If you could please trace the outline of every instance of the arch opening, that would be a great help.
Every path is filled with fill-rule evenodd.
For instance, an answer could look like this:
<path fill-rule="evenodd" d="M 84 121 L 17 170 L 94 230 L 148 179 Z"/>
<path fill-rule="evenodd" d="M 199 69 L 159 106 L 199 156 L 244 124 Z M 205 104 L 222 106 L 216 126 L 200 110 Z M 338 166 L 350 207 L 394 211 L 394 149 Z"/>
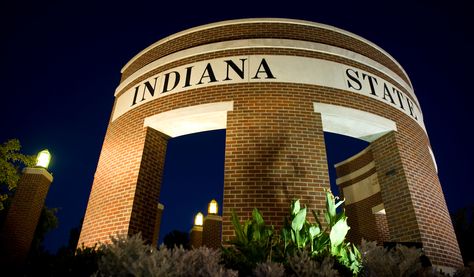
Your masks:
<path fill-rule="evenodd" d="M 324 132 L 327 160 L 330 181 L 331 187 L 331 191 L 336 195 L 340 196 L 338 185 L 337 187 L 336 180 L 337 178 L 335 165 L 342 161 L 346 160 L 355 155 L 364 149 L 369 146 L 369 143 L 363 140 L 347 136 L 329 132 Z"/>
<path fill-rule="evenodd" d="M 160 201 L 164 206 L 164 210 L 161 218 L 161 222 L 158 243 L 161 244 L 165 236 L 174 230 L 188 233 L 193 226 L 194 216 L 199 212 L 207 215 L 207 205 L 214 198 L 222 208 L 223 194 L 224 170 L 225 148 L 225 129 L 202 132 L 171 138 L 168 143 L 160 195 Z M 222 209 L 218 209 L 220 214 Z"/>
<path fill-rule="evenodd" d="M 209 200 L 216 199 L 222 206 L 223 194 L 225 147 L 225 131 L 227 123 L 227 112 L 233 110 L 233 101 L 197 105 L 168 111 L 144 119 L 144 127 L 150 127 L 170 137 L 167 147 L 159 201 L 164 207 L 160 220 L 158 244 L 162 243 L 165 236 L 175 230 L 186 233 L 193 227 L 194 215 L 200 212 L 206 213 Z"/>
<path fill-rule="evenodd" d="M 381 242 L 390 241 L 390 233 L 376 167 L 371 147 L 372 142 L 389 133 L 397 130 L 396 123 L 390 120 L 374 114 L 350 108 L 320 103 L 314 103 L 315 112 L 320 113 L 324 132 L 328 166 L 331 186 L 331 190 L 345 200 L 344 204 L 345 212 L 348 217 L 348 222 L 351 228 L 348 234 L 349 240 L 359 244 L 362 238 Z"/>

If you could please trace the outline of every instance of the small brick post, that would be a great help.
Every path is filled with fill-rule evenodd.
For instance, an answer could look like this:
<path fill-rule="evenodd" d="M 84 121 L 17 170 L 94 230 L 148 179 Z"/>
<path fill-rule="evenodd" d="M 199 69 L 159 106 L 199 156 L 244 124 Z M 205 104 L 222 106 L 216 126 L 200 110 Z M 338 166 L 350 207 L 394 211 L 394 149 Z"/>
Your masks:
<path fill-rule="evenodd" d="M 219 249 L 222 245 L 222 217 L 214 214 L 210 214 L 205 217 L 203 225 L 202 238 L 202 245 L 210 248 Z"/>
<path fill-rule="evenodd" d="M 30 249 L 36 227 L 38 223 L 48 190 L 53 180 L 52 176 L 45 168 L 31 168 L 29 167 L 24 169 L 21 177 L 17 185 L 17 190 L 13 199 L 1 232 L 0 243 L 1 243 L 0 256 L 0 260 L 2 264 L 18 269 L 24 264 Z"/>
<path fill-rule="evenodd" d="M 152 244 L 153 247 L 157 247 L 160 230 L 162 214 L 163 214 L 164 206 L 163 204 L 159 203 L 157 205 L 157 211 L 153 237 L 154 238 Z"/>
<path fill-rule="evenodd" d="M 203 226 L 198 226 L 194 225 L 190 232 L 190 244 L 192 248 L 198 248 L 202 246 L 203 244 Z"/>

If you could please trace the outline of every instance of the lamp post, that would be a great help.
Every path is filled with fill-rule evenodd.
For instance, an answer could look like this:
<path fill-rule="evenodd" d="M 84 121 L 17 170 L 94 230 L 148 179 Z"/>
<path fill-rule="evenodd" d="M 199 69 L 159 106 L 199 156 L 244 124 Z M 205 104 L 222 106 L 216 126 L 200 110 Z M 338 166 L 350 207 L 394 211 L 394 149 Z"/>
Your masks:
<path fill-rule="evenodd" d="M 53 180 L 53 176 L 47 171 L 51 158 L 51 154 L 45 149 L 37 154 L 36 165 L 33 167 L 27 167 L 23 169 L 17 188 L 3 226 L 0 237 L 1 248 L 0 251 L 0 263 L 8 265 L 17 270 L 23 265 L 30 249 L 34 234 L 50 185 Z"/>
<path fill-rule="evenodd" d="M 210 248 L 220 248 L 222 243 L 222 217 L 218 215 L 218 202 L 214 199 L 209 202 L 208 208 L 208 213 L 204 220 L 203 225 L 202 240 L 202 244 Z"/>
<path fill-rule="evenodd" d="M 198 212 L 195 217 L 194 224 L 194 225 L 190 232 L 190 243 L 193 249 L 194 248 L 198 248 L 202 246 L 203 223 L 203 214 L 200 212 Z"/>

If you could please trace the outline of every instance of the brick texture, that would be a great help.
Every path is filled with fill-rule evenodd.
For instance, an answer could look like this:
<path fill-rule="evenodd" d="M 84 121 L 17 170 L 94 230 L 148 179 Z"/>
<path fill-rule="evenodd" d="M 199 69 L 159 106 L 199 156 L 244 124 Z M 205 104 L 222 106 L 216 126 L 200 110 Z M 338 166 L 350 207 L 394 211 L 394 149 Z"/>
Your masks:
<path fill-rule="evenodd" d="M 348 223 L 351 228 L 349 231 L 348 236 L 349 240 L 354 243 L 359 244 L 362 239 L 372 241 L 376 241 L 381 244 L 385 241 L 388 241 L 389 235 L 385 215 L 374 214 L 372 208 L 383 203 L 380 192 L 356 202 L 345 205 L 344 204 L 345 212 L 348 218 Z M 370 146 L 365 149 L 355 158 L 340 164 L 336 168 L 336 174 L 338 178 L 345 176 L 356 171 L 373 162 L 373 156 Z M 355 177 L 342 183 L 338 184 L 340 195 L 344 198 L 343 188 L 357 183 L 377 173 L 375 167 Z"/>
<path fill-rule="evenodd" d="M 51 182 L 51 181 L 40 172 L 36 173 L 23 173 L 17 185 L 17 189 L 3 226 L 0 239 L 0 263 L 10 267 L 12 262 L 16 266 L 20 266 L 25 260 L 30 249 L 34 234 Z M 45 169 L 34 169 L 44 171 L 48 174 Z"/>
<path fill-rule="evenodd" d="M 376 206 L 382 202 L 382 199 L 380 193 L 376 194 L 358 202 L 345 206 L 346 214 L 348 218 L 348 223 L 351 228 L 348 235 L 350 241 L 354 243 L 359 244 L 362 238 L 366 240 L 373 241 L 377 241 L 381 243 L 385 240 L 381 240 L 388 236 L 382 232 L 387 231 L 387 228 L 383 229 L 379 229 L 377 223 L 377 215 L 372 212 L 372 207 Z M 383 224 L 379 227 L 385 227 Z"/>
<path fill-rule="evenodd" d="M 361 110 L 381 116 L 396 122 L 398 131 L 376 140 L 371 146 L 382 191 L 381 196 L 386 206 L 388 227 L 400 226 L 400 230 L 394 230 L 391 239 L 421 241 L 434 265 L 461 266 L 461 258 L 440 184 L 429 151 L 429 140 L 424 130 L 406 114 L 379 101 L 347 91 L 312 85 L 273 82 L 269 83 L 252 83 L 226 84 L 194 89 L 161 97 L 137 107 L 109 123 L 90 196 L 79 244 L 93 245 L 99 241 L 107 242 L 110 234 L 142 232 L 147 240 L 152 240 L 167 138 L 155 130 L 144 128 L 144 119 L 160 113 L 189 106 L 233 100 L 234 108 L 227 116 L 222 234 L 225 241 L 233 235 L 230 219 L 231 210 L 235 210 L 243 220 L 249 219 L 253 207 L 259 208 L 268 223 L 281 226 L 291 199 L 298 198 L 311 209 L 324 209 L 323 188 L 330 188 L 321 116 L 313 111 L 313 102 L 332 104 Z M 174 39 L 151 50 L 134 62 L 123 74 L 123 78 L 156 59 L 179 50 L 216 41 L 252 37 L 296 38 L 309 41 L 317 41 L 349 49 L 378 61 L 406 78 L 392 61 L 381 52 L 359 40 L 313 27 L 290 24 L 245 24 L 241 27 L 237 24 L 194 33 Z M 365 70 L 376 76 L 392 81 L 388 76 L 362 64 L 336 56 L 301 50 L 260 48 L 255 49 L 227 50 L 193 56 L 172 62 L 139 77 L 130 86 L 158 72 L 188 63 L 214 58 L 249 54 L 298 55 L 334 61 Z"/>
<path fill-rule="evenodd" d="M 159 58 L 181 50 L 201 45 L 210 43 L 242 39 L 263 38 L 292 39 L 315 42 L 339 47 L 353 51 L 364 55 L 386 66 L 396 73 L 408 83 L 408 79 L 403 72 L 400 67 L 378 49 L 350 36 L 326 29 L 305 25 L 282 23 L 244 23 L 235 25 L 220 26 L 186 34 L 165 42 L 149 50 L 133 62 L 122 74 L 122 81 L 139 69 Z"/>
<path fill-rule="evenodd" d="M 375 141 L 371 145 L 378 174 L 382 197 L 387 215 L 387 219 L 391 241 L 414 242 L 422 242 L 426 254 L 430 257 L 433 264 L 451 266 L 461 266 L 462 262 L 459 249 L 440 184 L 427 145 L 426 136 L 420 137 L 415 135 L 411 136 L 403 136 L 401 131 L 397 132 L 391 132 Z"/>
<path fill-rule="evenodd" d="M 373 156 L 371 151 L 367 148 L 365 149 L 364 150 L 366 152 L 362 154 L 354 159 L 339 165 L 335 167 L 336 173 L 336 174 L 338 178 L 349 174 L 361 168 L 362 168 L 368 164 L 373 161 Z"/>
<path fill-rule="evenodd" d="M 202 245 L 209 248 L 220 249 L 222 245 L 222 220 L 220 216 L 212 215 L 208 215 L 204 220 L 203 224 L 202 235 Z"/>
<path fill-rule="evenodd" d="M 190 233 L 190 244 L 192 248 L 198 248 L 202 246 L 203 244 L 203 227 L 201 226 L 194 226 Z"/>
<path fill-rule="evenodd" d="M 377 228 L 379 237 L 378 237 L 377 241 L 381 242 L 385 242 L 390 241 L 390 231 L 389 231 L 387 219 L 386 214 L 374 214 L 375 218 L 376 228 Z"/>

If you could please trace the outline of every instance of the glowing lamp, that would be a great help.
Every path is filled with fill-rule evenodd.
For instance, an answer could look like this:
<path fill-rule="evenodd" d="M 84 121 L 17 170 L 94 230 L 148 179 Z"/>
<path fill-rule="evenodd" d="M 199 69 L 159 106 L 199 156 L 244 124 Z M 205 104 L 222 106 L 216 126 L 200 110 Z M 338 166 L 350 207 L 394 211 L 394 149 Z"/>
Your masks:
<path fill-rule="evenodd" d="M 202 226 L 203 224 L 203 214 L 200 212 L 198 212 L 195 217 L 194 224 L 196 226 Z"/>
<path fill-rule="evenodd" d="M 208 210 L 208 214 L 212 214 L 217 215 L 218 213 L 218 204 L 216 200 L 214 199 L 209 203 Z"/>
<path fill-rule="evenodd" d="M 36 166 L 45 168 L 46 170 L 48 167 L 51 159 L 51 155 L 50 152 L 46 149 L 38 153 L 36 160 Z"/>

